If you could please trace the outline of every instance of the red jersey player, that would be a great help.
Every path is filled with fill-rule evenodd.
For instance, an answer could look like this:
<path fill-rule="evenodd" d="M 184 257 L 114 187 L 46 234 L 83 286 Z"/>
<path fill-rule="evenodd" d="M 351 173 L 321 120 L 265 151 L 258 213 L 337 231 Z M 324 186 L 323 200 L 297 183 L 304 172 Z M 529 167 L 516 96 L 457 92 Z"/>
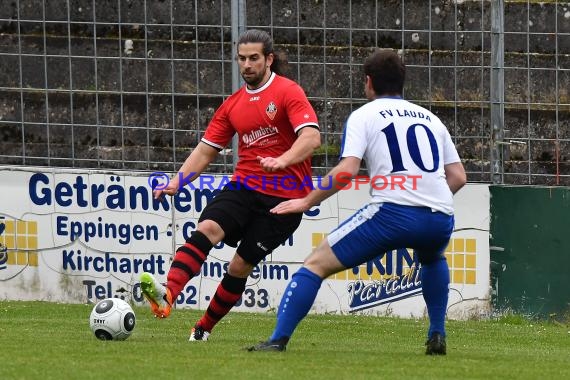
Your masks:
<path fill-rule="evenodd" d="M 178 173 L 164 190 L 154 190 L 154 196 L 158 198 L 164 193 L 174 195 L 184 183 L 180 183 L 180 178 L 189 181 L 196 179 L 237 133 L 239 140 L 237 165 L 231 181 L 206 207 L 200 216 L 197 228 L 183 246 L 178 248 L 168 273 L 166 285 L 160 284 L 149 272 L 141 275 L 141 289 L 155 316 L 163 318 L 169 316 L 172 305 L 188 281 L 198 273 L 212 247 L 222 241 L 230 246 L 237 248 L 225 274 L 201 319 L 191 328 L 190 341 L 206 341 L 216 323 L 227 314 L 240 298 L 246 286 L 246 282 L 254 267 L 291 235 L 300 224 L 302 213 L 282 215 L 273 214 L 268 211 L 284 200 L 305 196 L 310 190 L 311 166 L 310 161 L 313 151 L 320 146 L 320 136 L 316 114 L 300 86 L 288 79 L 279 75 L 283 62 L 273 49 L 273 41 L 267 33 L 259 30 L 250 30 L 239 36 L 237 62 L 246 85 L 227 99 L 216 112 L 201 141 L 182 165 Z"/>
<path fill-rule="evenodd" d="M 296 141 L 299 133 L 306 127 L 317 128 L 317 118 L 301 87 L 291 80 L 270 72 L 267 82 L 257 89 L 251 89 L 246 85 L 227 99 L 216 112 L 206 131 L 203 142 L 219 150 L 228 144 L 236 131 L 239 139 L 239 159 L 232 180 L 265 194 L 288 198 L 297 198 L 305 196 L 311 190 L 309 186 L 303 186 L 311 176 L 311 168 L 310 155 L 303 154 L 304 160 L 289 166 L 282 165 L 271 170 L 271 175 L 261 170 L 259 156 L 279 157 L 287 153 Z M 314 130 L 310 132 L 311 136 L 316 135 Z"/>

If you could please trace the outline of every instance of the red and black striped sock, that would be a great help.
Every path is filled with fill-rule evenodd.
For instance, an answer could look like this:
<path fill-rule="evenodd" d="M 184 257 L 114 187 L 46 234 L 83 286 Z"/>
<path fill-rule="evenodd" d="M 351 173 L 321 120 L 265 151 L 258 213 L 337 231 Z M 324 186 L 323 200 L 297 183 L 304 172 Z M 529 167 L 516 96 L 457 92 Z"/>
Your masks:
<path fill-rule="evenodd" d="M 201 327 L 206 331 L 210 332 L 219 321 L 230 311 L 240 298 L 246 286 L 247 278 L 240 278 L 232 276 L 226 273 L 218 287 L 215 294 L 210 303 L 205 313 L 197 323 Z"/>
<path fill-rule="evenodd" d="M 194 231 L 191 236 L 184 245 L 178 248 L 175 255 L 169 271 L 167 275 L 167 286 L 170 290 L 173 302 L 175 301 L 179 294 L 190 279 L 200 272 L 201 267 L 213 245 L 205 235 L 198 231 Z"/>

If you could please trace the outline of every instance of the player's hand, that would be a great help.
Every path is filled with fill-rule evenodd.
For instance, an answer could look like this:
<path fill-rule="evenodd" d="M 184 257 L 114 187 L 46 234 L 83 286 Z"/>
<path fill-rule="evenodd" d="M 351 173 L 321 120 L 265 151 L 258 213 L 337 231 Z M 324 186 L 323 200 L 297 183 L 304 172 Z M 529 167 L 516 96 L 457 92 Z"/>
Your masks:
<path fill-rule="evenodd" d="M 311 206 L 304 197 L 299 199 L 293 199 L 279 203 L 279 204 L 270 210 L 271 213 L 278 214 L 300 213 L 308 210 Z"/>
<path fill-rule="evenodd" d="M 153 191 L 153 197 L 158 200 L 162 198 L 164 194 L 169 195 L 174 195 L 178 192 L 179 188 L 179 185 L 177 176 L 175 176 L 168 184 L 164 189 L 157 189 Z"/>
<path fill-rule="evenodd" d="M 265 157 L 257 156 L 257 158 L 263 170 L 267 172 L 273 172 L 281 170 L 286 168 L 286 164 L 281 159 L 272 157 Z"/>

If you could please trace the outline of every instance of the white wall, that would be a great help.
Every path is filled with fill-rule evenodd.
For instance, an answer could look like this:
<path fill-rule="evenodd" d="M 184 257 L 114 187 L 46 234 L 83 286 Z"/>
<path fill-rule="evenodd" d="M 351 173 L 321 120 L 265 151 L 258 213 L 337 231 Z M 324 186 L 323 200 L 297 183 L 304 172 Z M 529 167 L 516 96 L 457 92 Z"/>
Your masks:
<path fill-rule="evenodd" d="M 0 167 L 0 242 L 8 247 L 4 253 L 0 252 L 0 299 L 19 300 L 42 300 L 76 303 L 118 295 L 139 304 L 142 300 L 137 279 L 142 271 L 153 271 L 161 280 L 165 280 L 174 247 L 183 243 L 187 234 L 194 229 L 199 214 L 207 202 L 204 193 L 208 193 L 208 187 L 215 188 L 228 178 L 204 176 L 201 187 L 199 180 L 194 182 L 194 188 L 205 187 L 206 191 L 188 188 L 177 200 L 174 211 L 170 198 L 165 203 L 152 205 L 147 173 L 85 171 L 42 168 Z M 336 275 L 326 280 L 321 289 L 313 310 L 318 313 L 332 312 L 345 313 L 357 310 L 363 313 L 409 317 L 426 315 L 417 268 L 410 269 L 406 259 L 413 257 L 413 252 L 404 249 L 389 253 L 382 259 Z M 489 193 L 487 184 L 469 184 L 456 195 L 456 227 L 448 254 L 452 279 L 448 314 L 450 318 L 463 318 L 487 314 L 489 307 Z M 283 290 L 291 276 L 318 241 L 368 200 L 367 186 L 361 189 L 342 191 L 308 213 L 292 238 L 270 256 L 251 277 L 239 311 L 265 311 L 277 307 Z M 222 246 L 212 250 L 201 275 L 191 280 L 179 300 L 178 307 L 205 309 L 221 278 L 223 265 L 228 262 L 234 252 L 230 247 Z M 131 190 L 143 195 L 130 196 Z M 176 226 L 174 235 L 171 225 Z"/>

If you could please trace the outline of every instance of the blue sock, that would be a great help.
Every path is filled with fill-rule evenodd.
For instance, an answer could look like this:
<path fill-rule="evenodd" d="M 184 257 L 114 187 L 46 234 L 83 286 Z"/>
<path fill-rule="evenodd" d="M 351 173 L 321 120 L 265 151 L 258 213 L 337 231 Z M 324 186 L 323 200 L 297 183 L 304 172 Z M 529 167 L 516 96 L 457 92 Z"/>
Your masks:
<path fill-rule="evenodd" d="M 314 302 L 322 282 L 321 278 L 309 270 L 302 266 L 292 277 L 282 297 L 277 314 L 277 323 L 270 340 L 275 340 L 286 337 L 289 338 L 301 320 L 306 316 Z"/>
<path fill-rule="evenodd" d="M 445 336 L 445 318 L 449 294 L 449 288 L 450 278 L 448 265 L 446 260 L 443 258 L 433 263 L 427 264 L 422 264 L 421 269 L 421 277 L 423 292 L 423 296 L 426 303 L 430 322 L 428 334 L 428 338 L 431 337 L 432 333 L 437 332 Z"/>

